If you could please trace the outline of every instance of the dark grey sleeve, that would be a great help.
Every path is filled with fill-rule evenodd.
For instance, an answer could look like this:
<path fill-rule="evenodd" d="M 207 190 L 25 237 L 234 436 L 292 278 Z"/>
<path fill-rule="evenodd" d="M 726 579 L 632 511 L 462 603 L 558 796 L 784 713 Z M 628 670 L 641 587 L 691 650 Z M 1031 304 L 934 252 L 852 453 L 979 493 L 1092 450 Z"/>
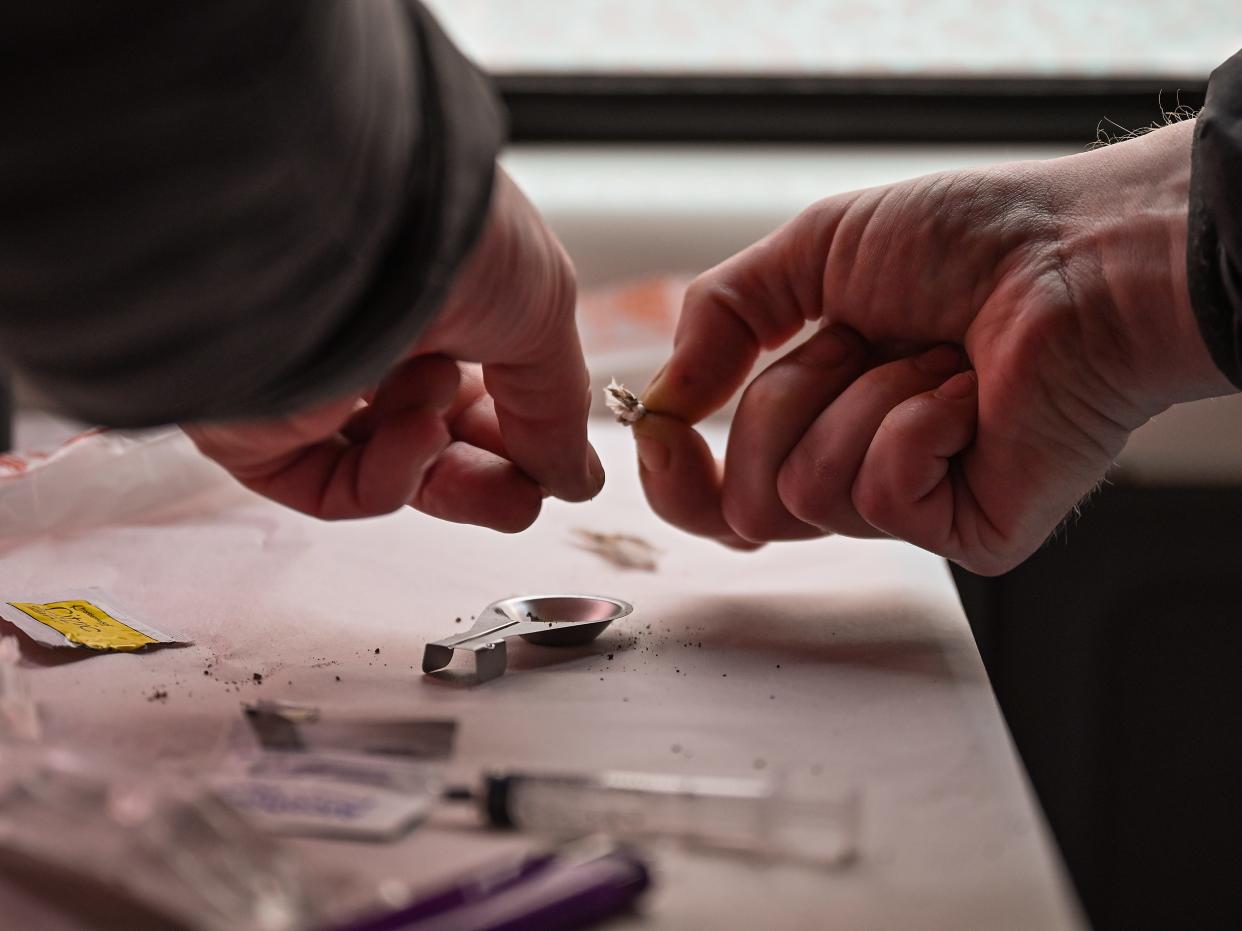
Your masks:
<path fill-rule="evenodd" d="M 1242 388 L 1242 51 L 1212 72 L 1205 107 L 1198 117 L 1194 141 L 1192 178 L 1189 201 L 1188 280 L 1193 309 L 1208 347 L 1219 368 L 1236 385 Z"/>
<path fill-rule="evenodd" d="M 0 356 L 70 413 L 96 422 L 125 426 L 278 413 L 357 388 L 376 379 L 411 343 L 436 310 L 485 218 L 503 125 L 501 109 L 486 79 L 458 53 L 424 9 L 412 0 L 221 0 L 205 3 L 59 1 L 8 5 L 0 15 Z"/>

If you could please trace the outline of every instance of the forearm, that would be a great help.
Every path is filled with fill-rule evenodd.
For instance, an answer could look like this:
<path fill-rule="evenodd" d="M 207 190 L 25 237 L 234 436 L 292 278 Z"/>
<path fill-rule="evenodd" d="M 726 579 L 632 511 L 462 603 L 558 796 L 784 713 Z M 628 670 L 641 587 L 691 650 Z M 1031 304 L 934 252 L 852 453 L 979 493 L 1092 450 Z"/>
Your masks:
<path fill-rule="evenodd" d="M 123 425 L 275 413 L 346 392 L 376 378 L 405 352 L 434 313 L 485 215 L 501 120 L 492 92 L 418 8 L 387 0 L 346 3 L 235 3 L 199 8 L 156 6 L 88 13 L 93 44 L 65 35 L 33 13 L 23 20 L 32 66 L 0 90 L 11 116 L 0 180 L 0 352 L 64 408 L 88 419 Z"/>

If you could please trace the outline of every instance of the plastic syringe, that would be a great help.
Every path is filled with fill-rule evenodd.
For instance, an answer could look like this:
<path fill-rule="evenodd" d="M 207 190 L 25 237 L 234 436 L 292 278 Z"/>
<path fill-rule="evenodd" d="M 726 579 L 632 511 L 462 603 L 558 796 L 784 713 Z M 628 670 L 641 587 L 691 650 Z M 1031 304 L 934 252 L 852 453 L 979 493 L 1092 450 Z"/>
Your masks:
<path fill-rule="evenodd" d="M 477 802 L 488 824 L 560 837 L 602 833 L 621 838 L 674 840 L 690 846 L 831 867 L 846 865 L 857 856 L 860 810 L 858 792 L 848 791 L 831 794 L 799 786 L 797 792 L 783 780 L 618 772 L 581 774 L 500 771 L 485 773 L 480 787 L 449 787 L 444 793 L 445 799 Z"/>

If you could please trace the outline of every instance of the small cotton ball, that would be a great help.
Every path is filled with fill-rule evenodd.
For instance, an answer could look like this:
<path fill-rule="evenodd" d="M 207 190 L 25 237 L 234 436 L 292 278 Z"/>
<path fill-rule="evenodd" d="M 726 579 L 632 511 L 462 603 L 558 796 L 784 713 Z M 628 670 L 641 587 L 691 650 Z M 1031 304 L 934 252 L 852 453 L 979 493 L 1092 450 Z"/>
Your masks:
<path fill-rule="evenodd" d="M 613 379 L 604 390 L 606 407 L 616 418 L 619 423 L 628 426 L 632 425 L 645 416 L 646 408 L 638 397 L 630 390 Z"/>

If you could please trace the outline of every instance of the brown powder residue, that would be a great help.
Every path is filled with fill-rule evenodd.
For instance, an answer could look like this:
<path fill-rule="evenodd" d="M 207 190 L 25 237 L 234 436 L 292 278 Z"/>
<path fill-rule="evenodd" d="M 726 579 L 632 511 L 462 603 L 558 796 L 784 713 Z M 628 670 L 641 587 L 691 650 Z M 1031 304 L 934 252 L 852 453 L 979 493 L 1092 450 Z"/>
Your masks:
<path fill-rule="evenodd" d="M 579 548 L 595 554 L 616 568 L 652 572 L 658 571 L 657 558 L 662 552 L 649 542 L 635 535 L 620 533 L 602 533 L 575 527 L 571 532 L 575 538 L 574 545 Z"/>

